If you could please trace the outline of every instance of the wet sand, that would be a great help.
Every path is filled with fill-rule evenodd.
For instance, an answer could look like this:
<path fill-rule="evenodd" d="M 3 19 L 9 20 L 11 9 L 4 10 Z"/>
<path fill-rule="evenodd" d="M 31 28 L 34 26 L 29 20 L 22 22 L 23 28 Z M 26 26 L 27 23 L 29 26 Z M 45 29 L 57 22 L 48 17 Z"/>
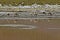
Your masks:
<path fill-rule="evenodd" d="M 37 28 L 35 29 L 17 29 L 19 28 L 14 29 L 5 27 L 0 27 L 0 40 L 60 40 L 60 29 L 47 29 L 50 28 L 60 28 L 60 19 L 52 19 L 54 20 L 49 20 L 49 23 L 48 20 L 9 20 L 9 22 L 6 20 L 0 20 L 0 24 L 5 24 L 3 23 L 10 24 L 10 23 L 13 24 L 13 23 L 16 24 L 20 24 L 33 25 L 37 26 Z M 13 22 L 16 21 L 15 23 Z"/>

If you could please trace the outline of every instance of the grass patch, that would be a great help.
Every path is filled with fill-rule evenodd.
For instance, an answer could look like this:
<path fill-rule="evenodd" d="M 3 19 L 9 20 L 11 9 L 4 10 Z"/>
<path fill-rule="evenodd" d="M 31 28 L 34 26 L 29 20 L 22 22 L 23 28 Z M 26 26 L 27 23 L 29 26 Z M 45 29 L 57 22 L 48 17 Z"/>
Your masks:
<path fill-rule="evenodd" d="M 15 5 L 15 3 L 17 3 L 18 4 L 24 1 L 24 5 L 30 5 L 36 2 L 38 4 L 47 4 L 45 3 L 53 4 L 57 4 L 55 3 L 60 4 L 60 0 L 52 0 L 54 1 L 50 0 L 32 0 L 34 1 L 30 0 L 0 0 L 0 3 L 5 4 L 10 4 Z M 16 2 L 14 3 L 12 2 Z"/>

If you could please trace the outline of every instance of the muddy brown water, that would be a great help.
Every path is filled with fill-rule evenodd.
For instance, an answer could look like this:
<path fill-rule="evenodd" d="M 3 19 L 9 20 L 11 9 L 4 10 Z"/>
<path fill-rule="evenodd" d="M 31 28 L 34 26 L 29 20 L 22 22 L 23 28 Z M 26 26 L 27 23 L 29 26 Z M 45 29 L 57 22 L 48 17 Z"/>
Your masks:
<path fill-rule="evenodd" d="M 60 28 L 60 19 L 56 19 L 50 20 L 49 21 L 45 19 L 46 20 L 41 20 L 43 19 L 39 20 L 0 20 L 0 24 L 20 24 L 33 25 L 37 26 L 37 28 L 35 29 L 17 29 L 19 28 L 14 29 L 5 27 L 0 27 L 0 40 L 60 40 L 60 29 L 47 29 L 50 28 Z"/>

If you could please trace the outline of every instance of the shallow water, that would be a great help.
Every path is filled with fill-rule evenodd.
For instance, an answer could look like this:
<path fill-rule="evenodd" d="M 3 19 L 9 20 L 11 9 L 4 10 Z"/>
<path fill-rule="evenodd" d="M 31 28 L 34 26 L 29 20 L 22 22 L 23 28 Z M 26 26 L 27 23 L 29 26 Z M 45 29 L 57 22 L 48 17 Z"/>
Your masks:
<path fill-rule="evenodd" d="M 57 28 L 60 28 L 60 19 L 55 19 L 51 20 L 47 21 L 49 20 L 31 20 L 33 21 L 27 20 L 17 20 L 16 23 L 12 22 L 15 20 L 9 20 L 10 22 L 5 21 L 7 20 L 0 20 L 0 24 L 3 24 L 5 23 L 8 24 L 6 23 L 11 24 L 9 23 L 14 24 L 12 23 L 17 24 L 21 24 L 28 25 L 33 25 L 39 27 L 36 29 L 22 29 L 14 28 L 4 27 L 0 27 L 0 40 L 60 40 L 60 29 L 56 29 Z M 47 29 L 49 28 L 55 28 L 55 29 Z"/>

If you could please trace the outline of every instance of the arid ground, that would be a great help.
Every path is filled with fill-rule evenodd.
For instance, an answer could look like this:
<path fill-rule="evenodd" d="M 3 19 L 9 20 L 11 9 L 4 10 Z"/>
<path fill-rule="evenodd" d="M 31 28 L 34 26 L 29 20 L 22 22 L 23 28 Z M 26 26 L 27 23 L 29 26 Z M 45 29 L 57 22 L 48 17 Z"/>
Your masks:
<path fill-rule="evenodd" d="M 37 28 L 35 29 L 17 29 L 19 28 L 14 29 L 6 27 L 0 27 L 0 40 L 60 40 L 60 29 L 57 28 L 60 28 L 60 19 L 56 19 L 48 20 L 47 19 L 41 20 L 43 19 L 37 20 L 28 20 L 24 19 L 26 20 L 0 20 L 0 24 L 6 23 L 4 24 L 10 24 L 11 22 L 11 24 L 15 23 L 16 24 L 20 24 L 33 25 L 37 26 Z M 53 29 L 49 29 L 49 28 L 53 28 Z M 56 29 L 54 29 L 54 28 L 55 28 Z"/>

